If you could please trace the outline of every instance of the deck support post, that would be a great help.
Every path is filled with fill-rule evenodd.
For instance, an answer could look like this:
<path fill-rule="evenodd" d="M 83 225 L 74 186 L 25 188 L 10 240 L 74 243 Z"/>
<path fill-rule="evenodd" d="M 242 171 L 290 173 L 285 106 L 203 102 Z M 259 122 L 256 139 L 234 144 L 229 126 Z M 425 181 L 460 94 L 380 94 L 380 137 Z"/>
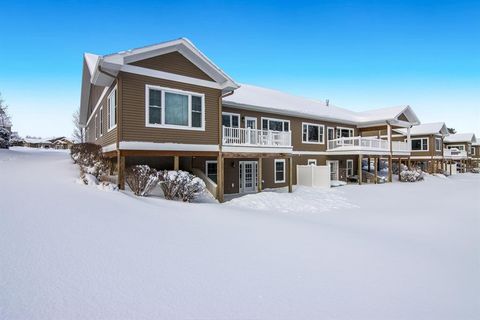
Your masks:
<path fill-rule="evenodd" d="M 371 158 L 370 157 L 366 158 L 368 159 L 368 172 L 371 172 Z"/>
<path fill-rule="evenodd" d="M 121 155 L 121 153 L 122 152 L 118 151 L 117 156 L 117 163 L 118 179 L 117 184 L 118 182 L 118 188 L 121 190 L 125 190 L 125 157 Z"/>
<path fill-rule="evenodd" d="M 408 170 L 411 170 L 411 159 L 409 155 L 408 160 Z"/>
<path fill-rule="evenodd" d="M 393 178 L 393 173 L 392 168 L 393 164 L 392 161 L 392 157 L 391 153 L 388 157 L 388 182 L 392 182 Z"/>
<path fill-rule="evenodd" d="M 222 155 L 222 153 L 219 153 L 217 157 L 217 199 L 220 203 L 224 202 L 224 159 Z"/>
<path fill-rule="evenodd" d="M 362 183 L 362 156 L 360 153 L 358 156 L 358 184 L 361 185 Z"/>
<path fill-rule="evenodd" d="M 401 178 L 401 170 L 402 162 L 401 158 L 398 158 L 398 179 L 400 182 Z"/>
<path fill-rule="evenodd" d="M 378 174 L 378 157 L 374 157 L 374 184 L 377 184 Z"/>
<path fill-rule="evenodd" d="M 287 159 L 288 163 L 288 192 L 291 193 L 292 193 L 293 189 L 292 185 L 293 181 L 293 168 L 292 157 L 290 157 Z"/>
<path fill-rule="evenodd" d="M 452 167 L 450 161 L 448 161 L 449 171 L 450 173 L 450 177 L 452 174 Z"/>
<path fill-rule="evenodd" d="M 263 173 L 263 163 L 262 158 L 258 158 L 258 170 L 257 174 L 258 184 L 258 192 L 261 192 L 263 187 L 262 181 Z"/>
<path fill-rule="evenodd" d="M 179 170 L 179 156 L 174 156 L 174 170 L 177 171 Z"/>

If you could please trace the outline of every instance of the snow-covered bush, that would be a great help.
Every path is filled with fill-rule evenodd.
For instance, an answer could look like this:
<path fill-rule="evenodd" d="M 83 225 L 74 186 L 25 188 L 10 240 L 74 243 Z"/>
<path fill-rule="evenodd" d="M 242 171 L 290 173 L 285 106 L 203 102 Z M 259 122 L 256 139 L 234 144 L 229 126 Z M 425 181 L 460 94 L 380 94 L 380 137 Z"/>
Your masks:
<path fill-rule="evenodd" d="M 70 150 L 72 160 L 80 166 L 80 170 L 81 174 L 86 173 L 91 174 L 98 178 L 103 175 L 107 174 L 110 168 L 110 163 L 103 156 L 101 146 L 90 143 L 80 143 L 72 146 Z"/>
<path fill-rule="evenodd" d="M 157 171 L 147 165 L 135 165 L 127 168 L 126 173 L 126 182 L 135 195 L 140 196 L 147 196 L 158 183 L 159 180 Z"/>
<path fill-rule="evenodd" d="M 415 182 L 420 181 L 424 179 L 424 172 L 420 170 L 405 170 L 400 173 L 400 181 L 407 182 Z"/>
<path fill-rule="evenodd" d="M 0 149 L 8 149 L 10 145 L 10 131 L 3 127 L 0 127 Z"/>
<path fill-rule="evenodd" d="M 472 168 L 471 171 L 473 173 L 479 174 L 480 172 L 480 168 L 476 167 L 478 168 Z"/>
<path fill-rule="evenodd" d="M 93 186 L 103 191 L 117 191 L 118 187 L 114 184 L 107 181 L 103 181 L 99 182 L 95 176 L 91 174 L 86 173 L 82 173 L 80 178 L 76 180 L 79 184 L 83 184 L 89 186 Z"/>
<path fill-rule="evenodd" d="M 186 202 L 190 202 L 197 196 L 204 192 L 205 188 L 204 182 L 199 178 L 187 172 L 183 171 L 169 171 L 165 170 L 165 171 L 159 173 L 160 183 L 165 198 L 170 200 L 174 199 L 178 199 Z"/>

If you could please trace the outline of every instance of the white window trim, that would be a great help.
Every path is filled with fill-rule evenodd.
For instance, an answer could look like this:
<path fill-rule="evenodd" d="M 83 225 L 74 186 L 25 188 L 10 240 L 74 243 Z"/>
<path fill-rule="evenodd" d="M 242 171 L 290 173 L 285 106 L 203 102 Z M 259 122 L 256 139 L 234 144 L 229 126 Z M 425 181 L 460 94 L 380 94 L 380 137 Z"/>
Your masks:
<path fill-rule="evenodd" d="M 261 117 L 261 130 L 270 130 L 267 128 L 268 129 L 263 129 L 263 120 L 272 121 L 270 120 L 274 121 L 287 122 L 288 124 L 289 130 L 287 131 L 283 131 L 282 129 L 282 132 L 290 132 L 291 130 L 291 125 L 290 120 L 284 119 L 275 118 L 267 117 Z M 268 126 L 269 128 L 269 125 Z"/>
<path fill-rule="evenodd" d="M 346 171 L 347 177 L 355 175 L 354 174 L 354 163 L 353 159 L 347 159 L 346 162 Z M 352 164 L 351 168 L 352 166 L 352 174 L 350 175 L 348 175 L 349 166 L 347 165 L 350 163 Z"/>
<path fill-rule="evenodd" d="M 208 165 L 211 164 L 217 164 L 218 167 L 218 164 L 216 160 L 206 160 L 205 163 L 205 175 L 211 180 L 209 176 L 208 175 Z M 218 180 L 218 177 L 217 178 Z"/>
<path fill-rule="evenodd" d="M 315 159 L 308 159 L 307 161 L 307 165 L 312 165 L 317 166 L 317 160 Z M 311 164 L 312 163 L 314 164 Z"/>
<path fill-rule="evenodd" d="M 302 122 L 301 132 L 302 136 L 302 143 L 305 144 L 325 144 L 325 126 L 320 124 L 306 122 Z M 304 125 L 311 126 L 315 126 L 319 128 L 319 140 L 321 136 L 321 140 L 318 141 L 320 142 L 314 142 L 308 141 L 308 127 L 307 130 L 307 141 L 304 141 L 303 136 L 303 129 Z M 322 127 L 322 134 L 320 134 L 320 127 Z"/>
<path fill-rule="evenodd" d="M 99 110 L 99 116 L 100 114 L 99 121 L 100 119 L 99 125 L 100 123 L 100 137 L 102 137 L 104 133 L 103 120 L 103 105 L 102 105 Z"/>
<path fill-rule="evenodd" d="M 250 120 L 254 120 L 255 124 L 255 129 L 259 129 L 258 128 L 257 118 L 255 117 L 249 116 L 245 116 L 245 120 L 244 127 L 247 128 L 247 121 Z"/>
<path fill-rule="evenodd" d="M 225 115 L 226 115 L 230 116 L 230 123 L 232 123 L 232 116 L 237 116 L 238 118 L 238 128 L 241 128 L 241 115 L 238 113 L 226 112 L 222 112 L 222 116 Z M 223 122 L 222 124 L 223 127 Z M 236 127 L 231 127 L 234 128 Z M 223 119 L 221 120 L 223 121 Z"/>
<path fill-rule="evenodd" d="M 286 164 L 285 159 L 275 159 L 274 162 L 274 183 L 285 183 L 286 181 Z M 283 164 L 283 180 L 277 180 L 277 174 L 276 176 L 277 170 L 276 165 L 278 162 L 282 162 Z"/>
<path fill-rule="evenodd" d="M 99 134 L 98 128 L 99 130 L 98 125 L 98 114 L 95 114 L 94 119 L 94 128 L 95 136 L 95 140 L 98 140 L 99 135 L 98 132 Z"/>
<path fill-rule="evenodd" d="M 411 138 L 410 140 L 411 145 L 410 145 L 412 153 L 413 152 L 428 152 L 429 150 L 429 138 L 427 137 L 417 137 L 415 138 Z M 416 140 L 422 140 L 425 139 L 427 140 L 427 149 L 413 150 L 412 145 L 413 141 Z M 423 149 L 423 141 L 421 144 L 421 145 Z M 405 139 L 405 142 L 407 142 L 407 139 Z"/>
<path fill-rule="evenodd" d="M 111 124 L 111 114 L 110 97 L 114 94 L 115 94 L 117 90 L 117 86 L 116 85 L 108 95 L 107 98 L 108 117 L 107 121 L 109 122 L 107 123 L 108 127 L 107 132 L 109 132 L 116 128 L 117 126 L 117 120 L 115 120 L 115 123 L 112 127 Z M 115 118 L 118 119 L 117 114 L 118 116 L 118 94 L 115 98 L 115 106 L 116 104 L 115 111 Z"/>
<path fill-rule="evenodd" d="M 165 87 L 156 86 L 147 84 L 145 87 L 145 126 L 151 128 L 161 128 L 183 130 L 201 131 L 205 131 L 205 94 L 196 92 L 187 91 Z M 188 96 L 188 126 L 165 124 L 165 94 L 166 92 L 175 94 L 179 94 Z M 157 90 L 161 91 L 161 120 L 162 124 L 149 124 L 149 97 L 150 89 Z M 201 127 L 192 127 L 192 96 L 197 96 L 202 98 L 202 106 Z"/>
<path fill-rule="evenodd" d="M 347 130 L 352 133 L 351 134 L 349 137 L 354 137 L 354 129 L 349 127 L 345 127 L 337 126 L 335 129 L 335 135 L 336 137 L 337 130 Z"/>
<path fill-rule="evenodd" d="M 442 139 L 440 138 L 435 138 L 435 151 L 437 152 L 441 152 L 442 150 Z M 440 141 L 440 149 L 437 149 L 437 141 Z"/>

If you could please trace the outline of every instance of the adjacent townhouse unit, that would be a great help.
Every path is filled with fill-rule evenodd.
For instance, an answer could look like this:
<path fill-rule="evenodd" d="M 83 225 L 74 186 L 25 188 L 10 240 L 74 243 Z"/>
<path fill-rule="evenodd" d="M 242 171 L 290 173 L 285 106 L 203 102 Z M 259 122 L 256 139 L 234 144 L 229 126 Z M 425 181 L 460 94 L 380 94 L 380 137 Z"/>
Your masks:
<path fill-rule="evenodd" d="M 105 155 L 116 164 L 120 189 L 125 187 L 125 166 L 142 163 L 161 169 L 181 169 L 191 171 L 205 180 L 210 191 L 222 202 L 224 195 L 260 191 L 264 188 L 288 187 L 290 191 L 296 182 L 296 165 L 330 165 L 332 180 L 348 179 L 361 183 L 369 176 L 371 181 L 377 182 L 378 160 L 384 158 L 392 166 L 392 161 L 407 161 L 410 155 L 410 128 L 420 122 L 410 106 L 404 106 L 359 112 L 355 112 L 322 102 L 295 96 L 278 91 L 245 84 L 238 84 L 195 47 L 189 40 L 185 38 L 104 56 L 84 54 L 80 121 L 85 127 L 87 141 L 101 145 Z M 393 130 L 406 129 L 407 141 L 396 141 L 392 138 Z M 362 170 L 362 159 L 374 159 L 372 169 L 368 160 L 368 169 Z"/>
<path fill-rule="evenodd" d="M 411 154 L 410 158 L 412 162 L 413 166 L 421 168 L 424 171 L 431 173 L 436 173 L 440 170 L 444 169 L 445 160 L 444 156 L 443 141 L 446 136 L 448 136 L 448 130 L 444 122 L 438 122 L 434 123 L 429 123 L 413 126 L 410 130 L 410 146 Z M 394 140 L 399 141 L 406 141 L 407 137 L 407 130 L 403 129 L 399 129 L 394 137 Z"/>
<path fill-rule="evenodd" d="M 445 150 L 444 155 L 445 159 L 448 159 L 452 161 L 456 162 L 461 172 L 466 172 L 472 165 L 472 156 L 476 149 L 472 147 L 476 142 L 476 136 L 472 133 L 459 133 L 450 135 L 444 139 L 444 146 Z"/>
<path fill-rule="evenodd" d="M 475 141 L 477 142 L 472 143 L 471 153 L 472 161 L 472 166 L 478 168 L 480 168 L 480 143 L 479 141 Z"/>

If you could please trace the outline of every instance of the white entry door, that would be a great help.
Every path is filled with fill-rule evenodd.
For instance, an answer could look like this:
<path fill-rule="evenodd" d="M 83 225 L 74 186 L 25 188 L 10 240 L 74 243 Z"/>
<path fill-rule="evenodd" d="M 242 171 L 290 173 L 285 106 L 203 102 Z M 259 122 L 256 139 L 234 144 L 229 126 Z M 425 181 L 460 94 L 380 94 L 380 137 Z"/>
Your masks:
<path fill-rule="evenodd" d="M 330 168 L 330 172 L 331 180 L 339 180 L 339 161 L 337 160 L 327 160 L 327 166 L 328 164 Z"/>
<path fill-rule="evenodd" d="M 257 161 L 239 161 L 239 191 L 240 193 L 253 192 L 257 192 Z"/>

